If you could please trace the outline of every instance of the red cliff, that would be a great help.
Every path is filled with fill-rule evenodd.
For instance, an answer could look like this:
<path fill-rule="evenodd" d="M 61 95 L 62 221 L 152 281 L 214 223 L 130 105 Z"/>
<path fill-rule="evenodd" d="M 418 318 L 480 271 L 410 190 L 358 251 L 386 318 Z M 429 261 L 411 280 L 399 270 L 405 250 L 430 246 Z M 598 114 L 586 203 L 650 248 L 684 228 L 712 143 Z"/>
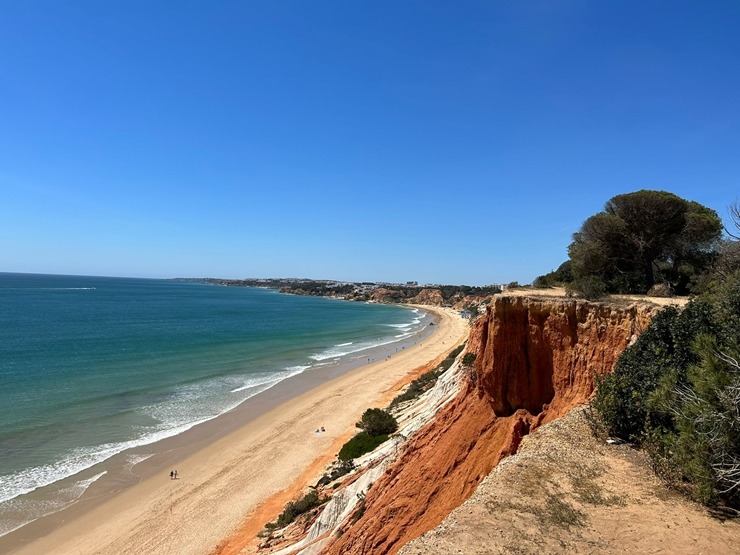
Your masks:
<path fill-rule="evenodd" d="M 515 453 L 523 436 L 540 425 L 563 415 L 573 407 L 587 402 L 593 392 L 595 376 L 611 371 L 619 355 L 650 321 L 654 308 L 647 305 L 616 306 L 569 299 L 546 299 L 498 296 L 472 329 L 467 352 L 476 353 L 475 366 L 468 371 L 470 379 L 458 397 L 441 410 L 434 420 L 410 439 L 404 452 L 369 491 L 364 502 L 364 514 L 355 522 L 347 526 L 342 535 L 326 547 L 323 553 L 350 555 L 395 553 L 407 542 L 439 524 L 446 515 L 470 496 L 480 482 L 504 457 Z"/>

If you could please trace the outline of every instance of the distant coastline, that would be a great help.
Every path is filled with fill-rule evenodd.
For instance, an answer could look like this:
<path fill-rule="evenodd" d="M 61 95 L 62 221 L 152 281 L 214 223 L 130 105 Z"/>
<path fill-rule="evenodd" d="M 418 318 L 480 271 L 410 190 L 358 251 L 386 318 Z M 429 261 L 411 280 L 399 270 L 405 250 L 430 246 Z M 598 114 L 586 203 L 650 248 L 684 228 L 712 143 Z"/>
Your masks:
<path fill-rule="evenodd" d="M 273 289 L 286 294 L 327 297 L 360 302 L 376 302 L 388 304 L 416 304 L 451 307 L 491 296 L 502 291 L 507 285 L 497 284 L 482 286 L 428 284 L 420 285 L 416 282 L 401 284 L 378 282 L 349 282 L 330 280 L 317 280 L 297 278 L 258 278 L 238 279 L 202 278 L 176 278 L 176 281 L 191 282 L 230 287 L 249 287 Z"/>

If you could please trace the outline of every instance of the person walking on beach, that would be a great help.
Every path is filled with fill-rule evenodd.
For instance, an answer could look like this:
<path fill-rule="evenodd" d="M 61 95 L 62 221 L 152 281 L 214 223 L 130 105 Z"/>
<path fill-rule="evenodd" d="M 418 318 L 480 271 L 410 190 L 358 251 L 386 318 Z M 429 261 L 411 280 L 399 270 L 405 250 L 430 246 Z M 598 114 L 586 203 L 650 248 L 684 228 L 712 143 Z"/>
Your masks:
<path fill-rule="evenodd" d="M 174 479 L 175 473 L 176 472 L 172 471 L 170 473 L 170 478 L 171 480 Z"/>
<path fill-rule="evenodd" d="M 177 470 L 174 470 L 174 479 L 177 480 L 178 478 L 178 474 Z"/>

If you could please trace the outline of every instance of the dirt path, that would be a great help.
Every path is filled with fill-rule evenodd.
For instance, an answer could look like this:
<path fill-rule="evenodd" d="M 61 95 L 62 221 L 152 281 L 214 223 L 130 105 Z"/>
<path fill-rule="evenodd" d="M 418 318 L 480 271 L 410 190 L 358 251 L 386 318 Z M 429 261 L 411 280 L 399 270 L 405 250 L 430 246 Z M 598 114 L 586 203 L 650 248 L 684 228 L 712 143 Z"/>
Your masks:
<path fill-rule="evenodd" d="M 673 305 L 681 307 L 685 306 L 690 300 L 686 297 L 655 297 L 633 294 L 635 295 L 609 295 L 604 298 L 605 301 L 631 303 L 642 303 L 646 302 L 660 306 L 669 306 Z M 553 287 L 540 289 L 528 287 L 508 289 L 502 293 L 507 296 L 528 297 L 568 297 L 567 293 L 565 289 L 561 287 Z"/>
<path fill-rule="evenodd" d="M 740 553 L 740 522 L 715 520 L 703 508 L 666 489 L 650 470 L 645 455 L 627 446 L 608 446 L 596 440 L 591 434 L 582 409 L 577 409 L 564 418 L 539 429 L 524 440 L 517 454 L 505 460 L 483 481 L 474 495 L 454 511 L 436 528 L 408 544 L 399 553 L 403 555 L 467 554 L 621 554 L 728 555 Z"/>

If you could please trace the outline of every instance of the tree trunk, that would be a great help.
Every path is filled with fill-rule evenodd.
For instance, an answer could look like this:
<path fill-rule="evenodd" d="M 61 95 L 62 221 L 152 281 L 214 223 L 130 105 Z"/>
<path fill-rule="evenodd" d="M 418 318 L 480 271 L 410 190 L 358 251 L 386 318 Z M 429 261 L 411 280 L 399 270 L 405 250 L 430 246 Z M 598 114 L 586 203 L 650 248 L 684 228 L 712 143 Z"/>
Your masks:
<path fill-rule="evenodd" d="M 645 281 L 648 292 L 653 286 L 654 282 L 653 263 L 652 259 L 644 262 Z"/>

